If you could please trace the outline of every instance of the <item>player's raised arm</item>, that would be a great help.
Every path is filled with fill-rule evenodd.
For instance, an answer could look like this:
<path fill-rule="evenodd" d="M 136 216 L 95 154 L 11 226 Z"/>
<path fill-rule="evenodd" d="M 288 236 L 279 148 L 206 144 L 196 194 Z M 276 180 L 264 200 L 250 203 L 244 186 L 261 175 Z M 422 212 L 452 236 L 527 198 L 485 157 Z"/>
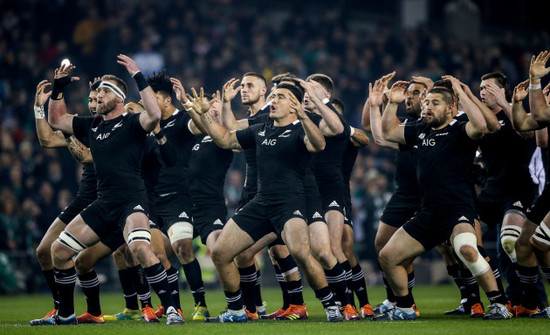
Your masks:
<path fill-rule="evenodd" d="M 380 113 L 380 107 L 383 102 L 383 98 L 385 87 L 384 83 L 381 78 L 375 82 L 374 86 L 369 82 L 369 101 L 370 107 L 368 112 L 370 116 L 370 125 L 371 133 L 376 144 L 382 146 L 394 149 L 398 149 L 398 144 L 387 140 L 384 138 L 382 130 L 382 117 Z"/>
<path fill-rule="evenodd" d="M 189 125 L 189 129 L 193 135 L 198 135 L 202 134 L 206 132 L 203 127 L 201 122 L 200 117 L 191 107 L 192 103 L 187 96 L 184 88 L 180 80 L 176 78 L 170 78 L 170 82 L 172 83 L 174 91 L 176 95 L 176 99 L 181 103 L 191 118 L 192 119 Z"/>
<path fill-rule="evenodd" d="M 204 97 L 204 91 L 202 87 L 200 90 L 200 94 L 199 96 L 193 87 L 192 92 L 193 96 L 189 98 L 193 104 L 192 108 L 194 109 L 196 113 L 200 115 L 203 126 L 206 131 L 217 145 L 224 149 L 238 150 L 242 150 L 242 149 L 237 139 L 235 132 L 231 132 L 215 120 L 208 112 L 214 100 L 209 100 Z"/>
<path fill-rule="evenodd" d="M 398 118 L 396 113 L 397 113 L 398 104 L 403 102 L 406 97 L 405 91 L 409 84 L 407 81 L 398 81 L 392 85 L 392 87 L 389 93 L 389 101 L 382 116 L 381 125 L 383 138 L 388 141 L 397 143 L 406 144 L 404 132 L 404 127 Z"/>
<path fill-rule="evenodd" d="M 145 108 L 145 112 L 141 113 L 139 117 L 140 123 L 144 130 L 148 131 L 152 131 L 160 120 L 161 116 L 161 112 L 156 99 L 155 93 L 145 79 L 139 68 L 133 59 L 120 53 L 117 57 L 117 63 L 123 65 L 134 79 L 140 92 L 141 99 Z"/>
<path fill-rule="evenodd" d="M 322 118 L 319 127 L 325 136 L 334 136 L 344 132 L 344 126 L 341 121 L 336 112 L 327 106 L 324 101 L 328 101 L 328 97 L 321 95 L 324 90 L 321 84 L 313 80 L 305 81 L 301 79 L 297 79 L 308 95 L 308 97 L 318 110 Z"/>
<path fill-rule="evenodd" d="M 469 137 L 473 139 L 478 139 L 487 133 L 487 123 L 485 117 L 477 107 L 468 96 L 462 87 L 461 82 L 454 77 L 450 76 L 443 76 L 442 78 L 447 81 L 451 82 L 454 93 L 459 99 L 459 101 L 468 117 L 469 120 L 466 126 L 466 131 Z M 496 118 L 494 115 L 491 116 Z"/>
<path fill-rule="evenodd" d="M 73 115 L 68 115 L 65 102 L 63 98 L 63 90 L 72 82 L 80 79 L 77 77 L 69 77 L 69 75 L 75 68 L 75 66 L 71 64 L 62 64 L 61 67 L 55 70 L 54 81 L 51 98 L 49 104 L 48 121 L 52 127 L 56 128 L 67 134 L 73 134 L 72 121 Z"/>
<path fill-rule="evenodd" d="M 54 131 L 48 123 L 45 118 L 44 106 L 50 96 L 51 96 L 52 92 L 44 92 L 51 84 L 46 80 L 42 80 L 37 86 L 34 106 L 35 122 L 37 135 L 40 145 L 45 148 L 66 147 L 64 137 L 61 131 Z"/>
<path fill-rule="evenodd" d="M 512 124 L 515 130 L 521 132 L 534 130 L 540 128 L 538 122 L 534 120 L 533 116 L 531 114 L 527 114 L 523 106 L 523 100 L 527 97 L 529 90 L 528 92 L 529 79 L 515 86 L 513 93 L 512 100 L 512 112 L 511 117 Z"/>
<path fill-rule="evenodd" d="M 487 127 L 488 133 L 494 133 L 500 130 L 501 126 L 498 120 L 492 110 L 484 103 L 475 96 L 467 84 L 461 83 L 461 86 L 464 91 L 469 99 L 473 102 L 484 117 L 487 123 Z"/>
<path fill-rule="evenodd" d="M 541 88 L 541 78 L 547 75 L 550 71 L 550 67 L 546 68 L 546 65 L 550 56 L 550 51 L 543 51 L 536 57 L 533 55 L 531 60 L 529 74 L 530 74 L 529 85 L 530 94 L 529 95 L 529 101 L 530 111 L 536 121 L 541 122 L 546 122 L 550 121 L 550 108 Z"/>
<path fill-rule="evenodd" d="M 295 112 L 297 116 L 301 123 L 306 135 L 304 139 L 304 142 L 308 151 L 313 152 L 318 152 L 324 150 L 326 143 L 325 138 L 322 132 L 308 116 L 306 112 L 305 112 L 301 103 L 294 95 L 295 94 L 290 94 L 291 107 Z"/>
<path fill-rule="evenodd" d="M 249 124 L 247 119 L 237 120 L 235 117 L 231 107 L 231 102 L 235 97 L 242 87 L 241 85 L 235 86 L 239 83 L 239 79 L 233 78 L 224 84 L 222 91 L 222 99 L 221 118 L 221 122 L 224 127 L 231 131 L 247 128 Z"/>

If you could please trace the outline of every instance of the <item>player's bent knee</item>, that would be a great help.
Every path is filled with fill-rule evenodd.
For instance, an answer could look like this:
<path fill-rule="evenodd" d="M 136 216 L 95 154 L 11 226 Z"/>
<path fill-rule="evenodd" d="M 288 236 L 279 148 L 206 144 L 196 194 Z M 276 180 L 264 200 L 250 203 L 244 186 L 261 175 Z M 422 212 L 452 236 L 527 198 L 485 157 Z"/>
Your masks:
<path fill-rule="evenodd" d="M 543 251 L 547 251 L 550 250 L 550 228 L 543 223 L 541 223 L 535 230 L 535 231 L 531 238 L 531 242 L 533 246 L 539 250 Z"/>
<path fill-rule="evenodd" d="M 170 240 L 170 243 L 173 244 L 180 240 L 187 239 L 192 239 L 193 237 L 193 227 L 191 223 L 187 222 L 176 222 L 170 227 L 168 231 L 168 235 Z"/>
<path fill-rule="evenodd" d="M 477 248 L 477 238 L 475 234 L 467 232 L 461 233 L 455 236 L 453 240 L 453 247 L 456 253 L 459 258 L 463 263 L 472 273 L 474 277 L 478 277 L 486 272 L 490 269 L 490 266 L 486 260 L 482 256 L 479 252 Z"/>
<path fill-rule="evenodd" d="M 511 225 L 501 228 L 500 239 L 503 249 L 509 257 L 513 262 L 517 262 L 517 258 L 515 246 L 521 234 L 522 228 L 514 225 Z"/>
<path fill-rule="evenodd" d="M 151 240 L 151 234 L 149 229 L 143 228 L 136 228 L 128 232 L 127 237 L 127 244 L 129 248 L 133 248 L 131 247 L 138 242 L 142 242 L 148 244 L 150 244 Z M 142 243 L 137 243 L 138 244 L 142 245 L 140 244 Z"/>
<path fill-rule="evenodd" d="M 85 257 L 76 257 L 74 264 L 76 271 L 78 274 L 82 274 L 86 273 L 91 272 L 94 266 L 91 261 Z"/>
<path fill-rule="evenodd" d="M 53 242 L 51 252 L 54 253 L 60 253 L 62 249 L 60 249 L 61 245 L 66 247 L 73 251 L 76 255 L 87 247 L 82 243 L 74 236 L 70 233 L 65 230 L 59 234 L 59 236 L 56 241 L 57 243 Z"/>

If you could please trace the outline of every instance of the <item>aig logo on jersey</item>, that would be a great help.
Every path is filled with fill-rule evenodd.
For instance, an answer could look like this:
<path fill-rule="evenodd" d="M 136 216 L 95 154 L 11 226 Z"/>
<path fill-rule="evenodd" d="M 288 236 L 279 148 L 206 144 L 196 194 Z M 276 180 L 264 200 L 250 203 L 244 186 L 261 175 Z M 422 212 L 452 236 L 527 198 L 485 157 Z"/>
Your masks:
<path fill-rule="evenodd" d="M 422 146 L 427 146 L 431 147 L 435 146 L 436 142 L 435 139 L 431 138 L 427 138 L 429 139 L 423 139 L 422 142 Z"/>
<path fill-rule="evenodd" d="M 277 141 L 276 139 L 264 139 L 262 143 L 261 144 L 261 145 L 270 146 L 275 146 Z"/>
<path fill-rule="evenodd" d="M 108 133 L 100 133 L 96 138 L 96 140 L 103 140 L 109 137 L 111 133 L 110 132 Z"/>

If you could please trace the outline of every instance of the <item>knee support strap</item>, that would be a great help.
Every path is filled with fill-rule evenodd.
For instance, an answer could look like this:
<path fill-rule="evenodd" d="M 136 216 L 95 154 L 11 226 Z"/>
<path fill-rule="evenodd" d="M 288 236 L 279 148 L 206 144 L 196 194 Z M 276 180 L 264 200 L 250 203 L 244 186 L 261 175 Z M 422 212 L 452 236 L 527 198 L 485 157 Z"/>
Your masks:
<path fill-rule="evenodd" d="M 77 253 L 79 253 L 87 247 L 83 244 L 71 234 L 65 230 L 60 233 L 60 234 L 57 240 L 64 245 L 71 249 Z"/>
<path fill-rule="evenodd" d="M 151 238 L 151 234 L 149 229 L 141 228 L 137 228 L 132 230 L 128 233 L 127 237 L 128 243 L 127 241 L 128 247 L 132 243 L 137 241 L 146 242 L 150 244 Z"/>
<path fill-rule="evenodd" d="M 513 225 L 502 227 L 500 235 L 500 240 L 502 247 L 513 263 L 517 263 L 517 258 L 515 250 L 515 244 L 521 233 L 522 229 L 521 227 Z"/>
<path fill-rule="evenodd" d="M 184 239 L 192 239 L 193 237 L 193 227 L 191 223 L 187 222 L 176 222 L 169 228 L 168 232 L 168 236 L 171 244 L 175 243 L 177 241 Z"/>
<path fill-rule="evenodd" d="M 539 226 L 536 229 L 532 237 L 535 240 L 539 242 L 547 245 L 550 246 L 550 228 L 543 222 L 541 222 Z"/>
<path fill-rule="evenodd" d="M 467 232 L 458 234 L 453 240 L 453 247 L 455 252 L 459 258 L 463 263 L 470 271 L 475 278 L 483 274 L 490 269 L 488 262 L 484 259 L 477 248 L 477 240 L 476 235 L 472 233 Z M 465 257 L 461 254 L 460 249 L 464 246 L 469 246 L 476 250 L 477 254 L 477 259 L 475 262 L 471 262 L 465 259 Z"/>

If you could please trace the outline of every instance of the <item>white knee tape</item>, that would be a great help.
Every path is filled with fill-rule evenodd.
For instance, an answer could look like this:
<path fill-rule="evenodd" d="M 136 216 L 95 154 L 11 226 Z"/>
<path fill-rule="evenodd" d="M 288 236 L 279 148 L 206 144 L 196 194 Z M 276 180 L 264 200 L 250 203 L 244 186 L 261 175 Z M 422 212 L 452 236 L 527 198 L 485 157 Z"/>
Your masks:
<path fill-rule="evenodd" d="M 137 241 L 143 242 L 150 243 L 151 239 L 151 234 L 149 229 L 141 228 L 137 228 L 130 231 L 127 236 L 128 242 L 127 241 L 128 246 L 132 244 L 134 242 L 139 242 Z"/>
<path fill-rule="evenodd" d="M 488 263 L 479 252 L 477 248 L 477 240 L 476 235 L 472 233 L 467 232 L 458 234 L 453 240 L 453 247 L 456 253 L 459 258 L 463 263 L 470 271 L 474 277 L 480 276 L 490 269 L 490 265 Z M 475 249 L 477 253 L 477 261 L 471 262 L 465 259 L 459 250 L 464 246 L 469 246 Z"/>
<path fill-rule="evenodd" d="M 193 237 L 193 227 L 191 223 L 187 222 L 176 222 L 169 228 L 168 232 L 168 236 L 172 245 L 174 243 L 177 241 L 184 239 L 192 239 Z"/>
<path fill-rule="evenodd" d="M 77 253 L 78 253 L 85 249 L 87 247 L 83 244 L 71 234 L 64 230 L 60 234 L 57 240 L 64 245 L 71 249 Z"/>
<path fill-rule="evenodd" d="M 522 229 L 523 228 L 513 225 L 502 227 L 500 235 L 500 241 L 503 248 L 507 255 L 508 255 L 512 262 L 516 263 L 517 259 L 515 249 L 515 244 L 521 233 Z"/>
<path fill-rule="evenodd" d="M 535 240 L 539 242 L 547 245 L 550 246 L 550 228 L 543 222 L 541 222 L 539 226 L 536 229 L 532 237 Z"/>

